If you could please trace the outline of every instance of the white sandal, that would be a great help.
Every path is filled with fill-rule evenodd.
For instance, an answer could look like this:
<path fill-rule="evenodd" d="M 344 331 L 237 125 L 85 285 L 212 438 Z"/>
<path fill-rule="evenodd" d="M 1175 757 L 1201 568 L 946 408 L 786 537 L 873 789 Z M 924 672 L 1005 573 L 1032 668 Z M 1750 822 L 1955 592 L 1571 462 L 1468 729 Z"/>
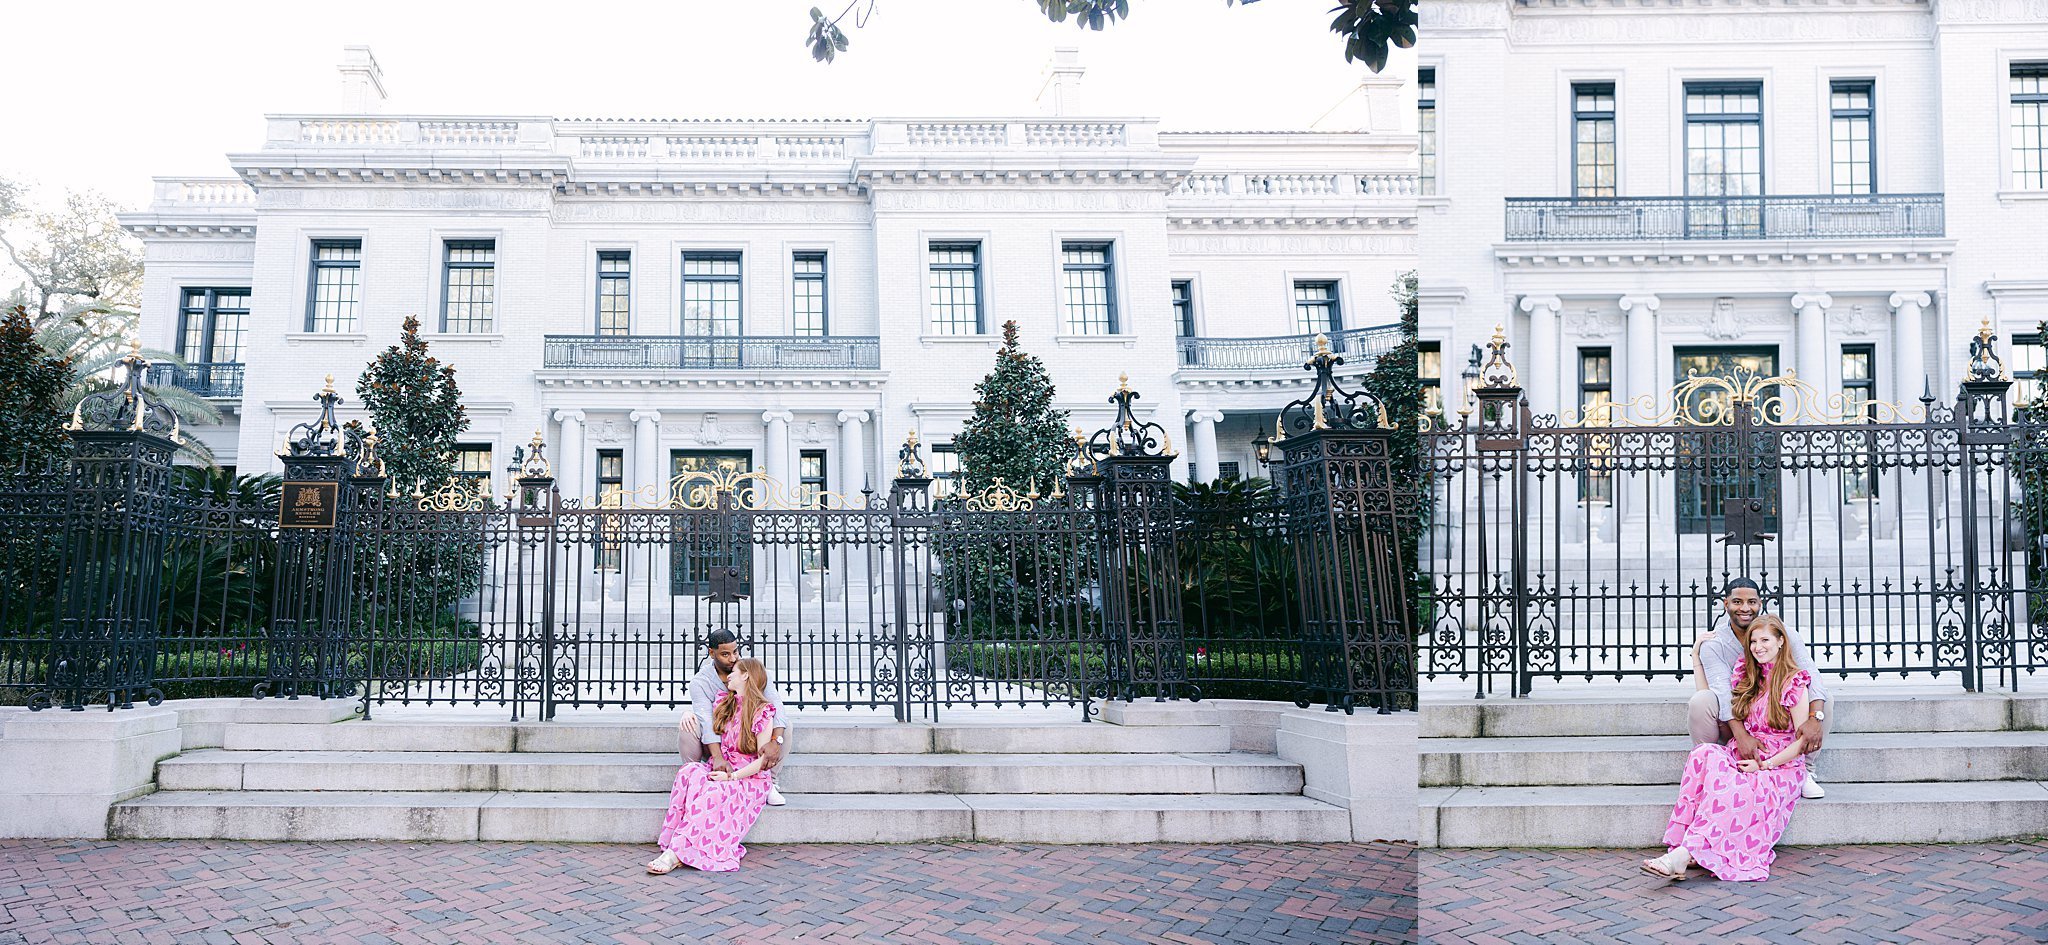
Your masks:
<path fill-rule="evenodd" d="M 1681 847 L 1673 849 L 1661 857 L 1641 861 L 1640 867 L 1642 871 L 1670 881 L 1680 881 L 1686 877 L 1692 864 L 1689 852 Z"/>
<path fill-rule="evenodd" d="M 682 865 L 681 861 L 672 853 L 665 851 L 662 856 L 646 864 L 646 870 L 649 875 L 664 875 L 673 871 Z"/>

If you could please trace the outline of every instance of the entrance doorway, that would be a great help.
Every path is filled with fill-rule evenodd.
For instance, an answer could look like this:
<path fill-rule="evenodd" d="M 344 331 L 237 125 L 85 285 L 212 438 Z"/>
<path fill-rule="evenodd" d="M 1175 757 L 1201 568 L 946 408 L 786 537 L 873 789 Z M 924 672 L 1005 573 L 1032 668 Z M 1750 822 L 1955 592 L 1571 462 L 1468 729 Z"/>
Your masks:
<path fill-rule="evenodd" d="M 755 480 L 741 478 L 752 471 L 752 454 L 746 451 L 672 450 L 668 499 L 693 514 L 677 514 L 670 518 L 670 580 L 672 596 L 703 596 L 714 592 L 712 579 L 716 569 L 738 569 L 737 593 L 751 594 L 751 547 L 748 518 L 738 510 L 750 507 Z M 732 492 L 729 500 L 718 495 L 722 491 Z"/>
<path fill-rule="evenodd" d="M 1677 449 L 1680 459 L 1676 477 L 1678 530 L 1682 534 L 1708 534 L 1725 531 L 1725 503 L 1736 498 L 1762 500 L 1765 531 L 1778 530 L 1780 498 L 1775 440 L 1747 431 L 1757 417 L 1745 407 L 1739 416 L 1727 390 L 1711 384 L 1689 388 L 1674 405 L 1688 424 L 1708 425 L 1680 435 Z M 1723 378 L 1737 389 L 1754 388 L 1754 380 L 1778 375 L 1778 352 L 1775 346 L 1682 347 L 1675 350 L 1675 376 L 1682 385 L 1687 378 Z M 1774 399 L 1780 392 L 1772 385 L 1751 391 L 1760 399 Z"/>

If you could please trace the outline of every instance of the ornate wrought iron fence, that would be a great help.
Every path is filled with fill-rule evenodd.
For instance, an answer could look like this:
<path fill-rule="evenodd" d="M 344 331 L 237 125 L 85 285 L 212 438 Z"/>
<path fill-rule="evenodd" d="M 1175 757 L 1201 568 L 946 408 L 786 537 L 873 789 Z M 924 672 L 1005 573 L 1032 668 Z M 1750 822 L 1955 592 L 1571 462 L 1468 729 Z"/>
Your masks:
<path fill-rule="evenodd" d="M 681 706 L 711 633 L 728 629 L 769 666 L 788 702 L 929 718 L 952 706 L 1092 706 L 1106 698 L 1253 697 L 1392 711 L 1414 707 L 1412 605 L 1396 550 L 1403 524 L 1391 500 L 1403 479 L 1388 461 L 1386 415 L 1370 397 L 1338 388 L 1335 357 L 1323 343 L 1311 363 L 1315 391 L 1283 412 L 1283 491 L 1201 498 L 1169 480 L 1173 453 L 1162 427 L 1138 421 L 1127 385 L 1111 396 L 1118 419 L 1091 439 L 1077 437 L 1067 476 L 1046 495 L 1004 487 L 936 501 L 913 435 L 886 496 L 795 493 L 755 472 L 691 471 L 654 490 L 574 499 L 559 495 L 537 434 L 509 496 L 493 497 L 465 478 L 430 496 L 393 493 L 370 435 L 353 454 L 336 422 L 333 384 L 316 396 L 319 415 L 291 431 L 280 498 L 203 494 L 169 485 L 176 421 L 140 387 L 143 367 L 131 364 L 128 384 L 88 410 L 68 466 L 0 483 L 0 686 L 35 693 L 31 705 L 117 705 L 241 684 L 258 696 L 363 699 L 367 711 L 386 704 L 452 703 L 506 707 L 514 718 L 552 718 L 560 708 Z"/>
<path fill-rule="evenodd" d="M 2018 675 L 2048 665 L 2048 640 L 2035 628 L 2046 531 L 2026 517 L 2041 503 L 2048 426 L 2026 413 L 2009 417 L 2007 379 L 1987 328 L 1974 343 L 1969 375 L 1953 403 L 1853 404 L 1824 397 L 1796 377 L 1693 377 L 1681 383 L 1664 406 L 1645 398 L 1572 421 L 1531 413 L 1497 332 L 1477 391 L 1455 422 L 1424 433 L 1436 509 L 1424 549 L 1431 619 L 1422 637 L 1422 675 L 1467 680 L 1481 696 L 1506 681 L 1512 694 L 1527 694 L 1537 678 L 1649 678 L 1689 675 L 1692 645 L 1722 620 L 1717 593 L 1733 577 L 1750 577 L 1762 585 L 1765 605 L 1808 642 L 1821 669 L 1841 675 L 1952 675 L 1967 689 L 2017 684 Z"/>

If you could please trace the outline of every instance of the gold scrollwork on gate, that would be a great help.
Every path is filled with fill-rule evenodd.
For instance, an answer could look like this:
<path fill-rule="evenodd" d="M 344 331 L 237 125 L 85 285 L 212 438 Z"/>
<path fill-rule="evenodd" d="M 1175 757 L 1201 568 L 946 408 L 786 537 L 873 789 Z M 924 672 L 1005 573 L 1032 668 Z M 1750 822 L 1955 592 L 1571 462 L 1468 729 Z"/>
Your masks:
<path fill-rule="evenodd" d="M 992 484 L 978 493 L 965 498 L 963 506 L 967 511 L 1012 512 L 1033 510 L 1042 497 L 1034 483 L 1026 493 L 1020 493 L 1005 483 L 1001 477 L 992 480 Z"/>
<path fill-rule="evenodd" d="M 1858 398 L 1846 393 L 1827 394 L 1799 377 L 1795 371 L 1773 374 L 1739 370 L 1727 375 L 1691 372 L 1661 398 L 1646 394 L 1625 400 L 1600 399 L 1582 411 L 1565 413 L 1564 425 L 1582 427 L 1731 426 L 1741 417 L 1757 425 L 1841 425 L 1874 423 L 1918 423 L 1927 421 L 1927 407 L 1920 403 L 1897 403 Z"/>
<path fill-rule="evenodd" d="M 480 511 L 488 507 L 492 500 L 489 477 L 484 476 L 457 476 L 451 478 L 434 492 L 415 495 L 415 506 L 422 511 L 445 512 L 469 512 Z"/>
<path fill-rule="evenodd" d="M 598 496 L 584 498 L 582 508 L 661 510 L 665 509 L 706 510 L 720 508 L 748 511 L 783 511 L 807 509 L 866 509 L 868 497 L 824 490 L 792 490 L 763 472 L 723 468 L 690 471 L 671 477 L 666 483 L 633 488 L 613 487 Z"/>

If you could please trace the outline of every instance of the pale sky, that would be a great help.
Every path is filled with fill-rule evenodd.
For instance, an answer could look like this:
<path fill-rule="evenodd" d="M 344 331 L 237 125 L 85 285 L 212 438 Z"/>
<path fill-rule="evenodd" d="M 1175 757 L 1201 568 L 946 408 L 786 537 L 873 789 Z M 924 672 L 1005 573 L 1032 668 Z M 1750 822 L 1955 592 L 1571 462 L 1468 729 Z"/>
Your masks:
<path fill-rule="evenodd" d="M 224 154 L 260 147 L 265 113 L 338 111 L 341 46 L 369 44 L 384 70 L 389 113 L 537 115 L 559 117 L 889 117 L 1033 114 L 1042 68 L 1057 44 L 1081 47 L 1087 113 L 1159 119 L 1172 130 L 1303 129 L 1349 93 L 1367 70 L 1344 63 L 1325 0 L 1268 0 L 1234 8 L 1219 0 L 1131 0 L 1131 19 L 1098 33 L 1045 21 L 1032 0 L 882 0 L 862 30 L 843 20 L 852 48 L 833 65 L 814 63 L 803 43 L 811 0 L 706 0 L 549 4 L 365 0 L 343 4 L 75 2 L 16 4 L 8 11 L 6 70 L 0 77 L 0 123 L 13 139 L 0 152 L 0 174 L 36 185 L 38 202 L 52 202 L 66 187 L 98 190 L 134 209 L 148 203 L 151 176 L 230 175 Z M 1387 74 L 1413 74 L 1413 56 L 1398 53 Z"/>

